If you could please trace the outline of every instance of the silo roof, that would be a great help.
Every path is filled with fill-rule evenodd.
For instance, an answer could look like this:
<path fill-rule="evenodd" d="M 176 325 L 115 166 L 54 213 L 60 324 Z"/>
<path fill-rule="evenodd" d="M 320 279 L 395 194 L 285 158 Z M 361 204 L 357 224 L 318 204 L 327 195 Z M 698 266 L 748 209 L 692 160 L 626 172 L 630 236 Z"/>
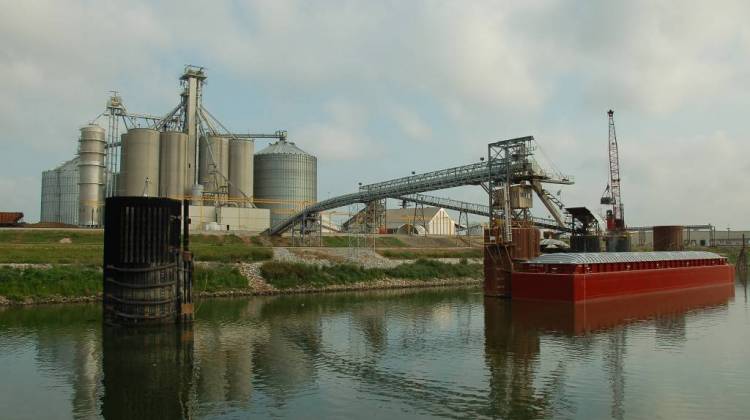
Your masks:
<path fill-rule="evenodd" d="M 293 142 L 281 141 L 276 142 L 271 144 L 265 148 L 257 152 L 256 154 L 292 154 L 301 155 L 312 156 L 299 148 Z"/>

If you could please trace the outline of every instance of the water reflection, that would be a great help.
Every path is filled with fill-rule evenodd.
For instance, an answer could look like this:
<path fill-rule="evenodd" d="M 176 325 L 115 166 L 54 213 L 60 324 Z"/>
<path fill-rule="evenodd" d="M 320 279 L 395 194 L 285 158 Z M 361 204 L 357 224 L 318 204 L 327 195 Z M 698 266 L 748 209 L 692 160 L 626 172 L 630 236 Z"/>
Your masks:
<path fill-rule="evenodd" d="M 198 306 L 196 322 L 192 327 L 137 330 L 102 328 L 99 305 L 0 310 L 0 405 L 13 407 L 13 418 L 36 418 L 61 416 L 120 418 L 157 417 L 161 418 L 278 416 L 295 417 L 375 417 L 408 418 L 423 416 L 526 418 L 553 417 L 637 417 L 639 404 L 646 406 L 654 399 L 643 385 L 644 371 L 658 370 L 659 365 L 649 365 L 651 355 L 686 351 L 697 338 L 689 332 L 717 324 L 711 314 L 726 315 L 734 288 L 709 288 L 690 291 L 574 305 L 485 299 L 477 289 L 453 289 L 277 297 L 202 301 Z M 681 383 L 672 393 L 691 395 Z M 700 346 L 691 360 L 705 360 Z M 7 376 L 32 379 L 10 382 Z M 639 371 L 639 382 L 630 379 Z"/>
<path fill-rule="evenodd" d="M 175 326 L 153 327 L 137 329 L 129 328 L 104 327 L 103 336 L 103 392 L 101 408 L 102 415 L 109 419 L 168 418 L 191 418 L 191 404 L 190 400 L 193 380 L 193 328 L 189 326 Z"/>
<path fill-rule="evenodd" d="M 592 336 L 604 338 L 602 366 L 607 378 L 607 383 L 611 394 L 609 416 L 616 419 L 625 418 L 626 361 L 629 324 L 652 320 L 654 324 L 654 336 L 658 348 L 680 348 L 686 341 L 686 316 L 695 311 L 726 310 L 729 301 L 734 295 L 734 285 L 729 285 L 597 301 L 579 304 L 505 300 L 493 298 L 484 298 L 485 320 L 485 356 L 490 375 L 490 400 L 492 413 L 507 418 L 535 418 L 552 416 L 568 410 L 560 388 L 565 380 L 568 355 L 560 354 L 547 358 L 555 361 L 542 385 L 538 385 L 537 371 L 539 370 L 541 341 L 546 337 L 557 336 L 570 353 L 591 354 Z"/>

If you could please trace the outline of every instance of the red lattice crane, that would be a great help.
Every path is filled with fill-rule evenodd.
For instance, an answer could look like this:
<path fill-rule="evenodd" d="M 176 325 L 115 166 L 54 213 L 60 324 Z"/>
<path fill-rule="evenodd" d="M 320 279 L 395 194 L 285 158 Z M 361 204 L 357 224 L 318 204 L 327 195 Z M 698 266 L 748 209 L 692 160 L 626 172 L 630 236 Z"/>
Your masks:
<path fill-rule="evenodd" d="M 611 209 L 608 209 L 606 215 L 607 231 L 622 231 L 625 229 L 624 214 L 624 208 L 621 197 L 618 147 L 613 115 L 614 111 L 609 109 L 608 114 L 609 120 L 609 138 L 608 142 L 609 148 L 609 156 L 610 178 L 609 182 L 600 201 L 604 205 L 611 205 Z"/>

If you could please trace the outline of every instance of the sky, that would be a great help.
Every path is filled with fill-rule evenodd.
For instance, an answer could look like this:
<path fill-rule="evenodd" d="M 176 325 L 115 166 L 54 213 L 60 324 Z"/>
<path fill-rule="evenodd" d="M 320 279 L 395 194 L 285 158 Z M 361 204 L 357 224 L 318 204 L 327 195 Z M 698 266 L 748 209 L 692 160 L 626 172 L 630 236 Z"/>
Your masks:
<path fill-rule="evenodd" d="M 269 132 L 284 128 L 297 145 L 318 157 L 318 199 L 354 191 L 358 182 L 369 183 L 478 161 L 489 142 L 528 135 L 535 136 L 547 165 L 574 177 L 576 185 L 559 187 L 565 205 L 597 208 L 608 179 L 607 109 L 615 110 L 626 221 L 629 226 L 712 223 L 721 229 L 750 229 L 747 211 L 750 206 L 750 145 L 745 115 L 750 99 L 750 1 L 668 1 L 592 2 L 548 1 L 210 1 L 22 1 L 0 0 L 0 211 L 23 211 L 27 221 L 39 220 L 41 171 L 55 167 L 75 154 L 78 129 L 102 112 L 110 91 L 118 89 L 129 111 L 163 115 L 179 102 L 178 78 L 187 63 L 206 67 L 208 75 L 203 104 L 232 131 Z M 465 187 L 433 194 L 482 203 L 488 199 L 480 187 Z M 538 200 L 534 213 L 547 214 Z"/>

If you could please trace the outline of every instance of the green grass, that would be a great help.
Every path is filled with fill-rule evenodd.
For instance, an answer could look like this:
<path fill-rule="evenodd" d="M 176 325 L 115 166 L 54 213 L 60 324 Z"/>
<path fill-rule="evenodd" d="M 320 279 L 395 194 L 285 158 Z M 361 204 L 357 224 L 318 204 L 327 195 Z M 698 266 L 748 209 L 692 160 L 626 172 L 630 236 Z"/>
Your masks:
<path fill-rule="evenodd" d="M 248 287 L 247 279 L 241 274 L 237 268 L 231 266 L 222 265 L 213 267 L 196 267 L 194 271 L 193 284 L 195 291 L 218 292 L 216 291 L 243 289 Z"/>
<path fill-rule="evenodd" d="M 102 274 L 97 268 L 80 266 L 68 266 L 64 267 L 56 267 L 49 269 L 28 269 L 0 268 L 0 294 L 12 301 L 18 301 L 28 298 L 47 298 L 53 296 L 74 297 L 91 296 L 101 292 L 102 288 Z"/>
<path fill-rule="evenodd" d="M 273 250 L 269 248 L 252 247 L 244 244 L 227 244 L 213 245 L 203 244 L 199 245 L 191 245 L 192 250 L 197 261 L 234 262 L 250 262 L 267 260 L 273 258 Z"/>
<path fill-rule="evenodd" d="M 343 285 L 361 282 L 373 281 L 387 277 L 414 280 L 423 280 L 468 277 L 479 278 L 482 274 L 482 266 L 478 264 L 449 264 L 421 259 L 415 262 L 388 269 L 366 269 L 350 264 L 341 264 L 328 267 L 320 267 L 313 265 L 298 263 L 289 263 L 273 261 L 264 263 L 261 267 L 261 273 L 268 283 L 280 289 L 286 289 L 298 287 L 310 287 L 317 288 L 332 285 Z"/>
<path fill-rule="evenodd" d="M 0 263 L 61 264 L 71 264 L 96 265 L 101 264 L 103 256 L 103 237 L 100 232 L 36 231 L 0 231 Z M 234 235 L 191 235 L 191 247 L 197 261 L 234 262 L 250 262 L 266 260 L 272 258 L 273 252 L 271 248 L 248 245 L 240 238 Z M 58 243 L 61 238 L 70 238 L 73 242 L 69 244 Z"/>
<path fill-rule="evenodd" d="M 73 244 L 97 244 L 101 245 L 103 242 L 103 232 L 97 231 L 78 230 L 72 231 L 36 229 L 19 230 L 4 230 L 0 231 L 0 244 L 57 244 L 61 239 L 66 238 L 71 239 Z"/>
<path fill-rule="evenodd" d="M 395 237 L 384 237 L 376 237 L 376 247 L 407 247 L 407 244 Z"/>
<path fill-rule="evenodd" d="M 235 235 L 213 235 L 191 234 L 190 239 L 191 246 L 194 245 L 216 245 L 239 244 L 244 244 L 243 239 Z"/>
<path fill-rule="evenodd" d="M 103 245 L 93 245 L 87 244 L 83 245 L 67 244 L 14 244 L 0 243 L 0 263 L 19 263 L 42 264 L 72 264 L 95 265 L 102 263 L 103 253 Z"/>
<path fill-rule="evenodd" d="M 73 266 L 55 267 L 48 269 L 24 269 L 0 267 L 0 295 L 12 301 L 21 301 L 27 298 L 40 299 L 56 296 L 71 297 L 86 297 L 96 295 L 102 291 L 102 274 L 99 268 L 75 265 Z M 196 267 L 194 274 L 194 290 L 198 292 L 204 291 L 212 292 L 243 289 L 247 288 L 247 280 L 235 267 L 226 265 L 220 265 L 211 267 Z"/>
<path fill-rule="evenodd" d="M 349 236 L 322 236 L 321 238 L 323 246 L 328 247 L 349 247 Z"/>
<path fill-rule="evenodd" d="M 408 259 L 431 258 L 483 258 L 483 252 L 481 249 L 473 248 L 467 248 L 465 249 L 429 249 L 389 250 L 376 250 L 379 254 L 387 258 L 394 259 Z"/>

